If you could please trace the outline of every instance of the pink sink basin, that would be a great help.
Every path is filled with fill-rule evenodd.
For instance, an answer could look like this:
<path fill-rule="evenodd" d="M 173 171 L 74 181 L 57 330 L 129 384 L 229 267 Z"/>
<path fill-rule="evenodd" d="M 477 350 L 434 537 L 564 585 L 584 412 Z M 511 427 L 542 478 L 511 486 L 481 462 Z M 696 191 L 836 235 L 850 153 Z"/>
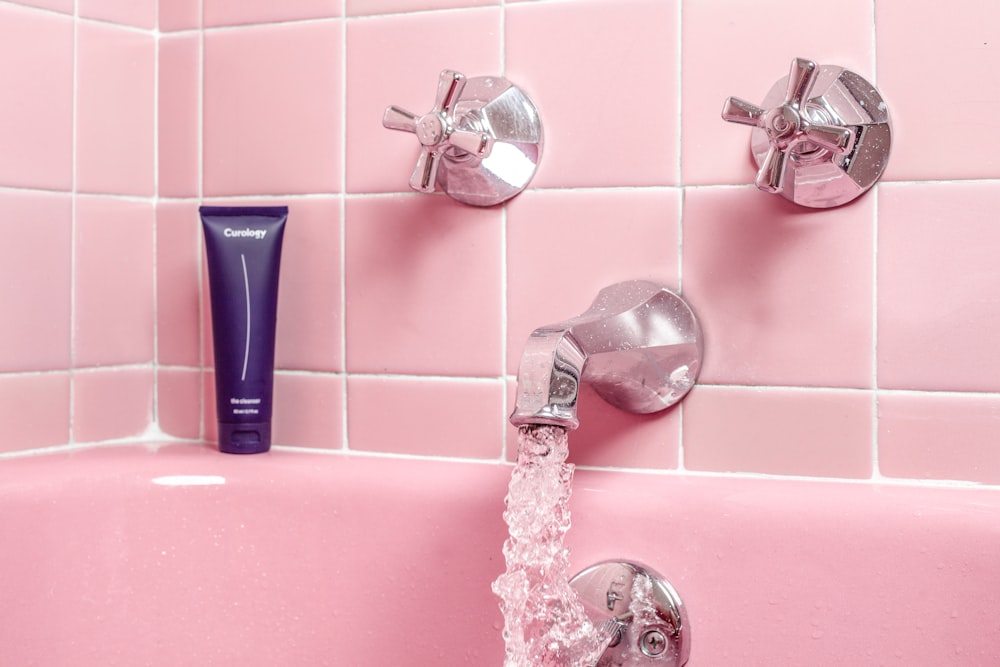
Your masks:
<path fill-rule="evenodd" d="M 208 446 L 170 445 L 154 448 L 138 445 L 0 460 L 0 614 L 0 664 L 13 666 L 180 665 L 423 667 L 502 665 L 501 618 L 489 584 L 503 569 L 502 502 L 510 470 L 502 465 L 280 452 L 248 457 L 220 455 Z M 767 665 L 1000 665 L 1000 493 L 994 490 L 910 487 L 578 471 L 574 487 L 574 524 L 568 541 L 578 570 L 607 557 L 641 561 L 666 575 L 685 599 L 692 628 L 691 667 Z"/>

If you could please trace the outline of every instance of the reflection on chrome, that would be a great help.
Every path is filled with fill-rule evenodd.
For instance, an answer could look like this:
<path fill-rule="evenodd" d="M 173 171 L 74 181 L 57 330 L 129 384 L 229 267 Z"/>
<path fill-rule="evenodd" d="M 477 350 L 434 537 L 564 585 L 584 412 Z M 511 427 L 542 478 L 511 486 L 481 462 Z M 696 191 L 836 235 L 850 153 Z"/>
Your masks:
<path fill-rule="evenodd" d="M 515 407 L 509 421 L 516 426 L 545 424 L 574 429 L 579 425 L 576 409 L 580 382 L 588 382 L 607 403 L 633 413 L 646 414 L 662 410 L 681 400 L 697 380 L 703 350 L 700 327 L 693 311 L 681 297 L 655 282 L 636 280 L 615 284 L 600 291 L 590 309 L 575 318 L 536 329 L 526 342 L 518 371 Z"/>
<path fill-rule="evenodd" d="M 482 160 L 482 167 L 487 170 L 498 179 L 518 189 L 524 188 L 532 178 L 537 166 L 527 155 L 514 145 L 505 143 L 498 143 L 493 146 L 491 154 Z"/>

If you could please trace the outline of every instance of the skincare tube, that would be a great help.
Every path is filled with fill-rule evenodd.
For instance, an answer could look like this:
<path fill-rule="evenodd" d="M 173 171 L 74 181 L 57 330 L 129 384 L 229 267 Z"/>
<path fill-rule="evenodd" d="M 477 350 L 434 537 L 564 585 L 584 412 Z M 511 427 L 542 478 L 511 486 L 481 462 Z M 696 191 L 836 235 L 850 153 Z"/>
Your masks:
<path fill-rule="evenodd" d="M 279 269 L 284 228 L 288 214 L 288 207 L 223 207 L 201 206 L 200 211 L 204 234 L 209 278 L 214 350 L 219 450 L 228 453 L 257 453 L 269 451 L 271 439 L 272 397 Z"/>

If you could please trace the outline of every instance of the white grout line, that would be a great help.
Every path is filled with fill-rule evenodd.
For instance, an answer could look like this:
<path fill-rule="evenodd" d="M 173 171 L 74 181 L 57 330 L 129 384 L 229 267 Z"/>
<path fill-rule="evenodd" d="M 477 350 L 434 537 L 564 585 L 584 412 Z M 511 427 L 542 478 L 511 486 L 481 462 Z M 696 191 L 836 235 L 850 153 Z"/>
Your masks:
<path fill-rule="evenodd" d="M 922 397 L 995 399 L 1000 400 L 1000 391 L 937 390 L 835 387 L 831 386 L 757 385 L 699 382 L 697 386 L 709 391 L 716 390 L 736 390 L 751 391 L 756 394 L 779 393 L 799 393 L 805 395 L 825 393 L 844 394 L 863 394 L 885 396 L 918 396 Z M 516 379 L 516 375 L 507 374 L 482 376 L 360 372 L 356 371 L 335 371 L 300 368 L 275 368 L 275 374 L 290 376 L 336 377 L 398 381 L 415 381 L 433 383 L 460 383 L 473 385 L 505 383 Z M 77 373 L 145 369 L 157 367 L 162 370 L 181 371 L 203 371 L 202 361 L 196 366 L 180 364 L 161 364 L 151 361 L 147 362 L 79 367 L 71 369 Z M 50 369 L 0 372 L 0 378 L 35 377 L 43 375 L 64 374 L 68 369 Z"/>
<path fill-rule="evenodd" d="M 149 34 L 155 32 L 156 28 L 144 28 L 128 24 L 104 19 L 82 16 L 75 1 L 72 12 L 65 12 L 53 9 L 23 4 L 9 0 L 0 0 L 0 7 L 14 8 L 27 12 L 61 17 L 78 22 L 101 25 L 117 28 L 136 33 Z"/>
<path fill-rule="evenodd" d="M 506 375 L 508 371 L 509 319 L 508 306 L 509 300 L 508 280 L 508 214 L 509 201 L 502 205 L 500 216 L 500 323 L 500 378 L 502 386 L 501 399 L 501 410 L 505 418 L 501 422 L 499 460 L 505 461 L 508 455 L 507 442 L 507 431 L 508 423 L 506 417 L 512 410 L 508 396 Z M 500 76 L 507 77 L 507 8 L 505 0 L 501 0 L 499 37 L 500 47 Z"/>
<path fill-rule="evenodd" d="M 71 183 L 70 189 L 62 189 L 4 185 L 0 185 L 0 192 L 39 194 L 72 194 L 76 191 Z M 105 193 L 95 193 L 87 192 L 78 194 L 89 198 L 113 200 L 140 203 L 147 203 L 153 200 L 155 197 L 148 196 Z M 73 149 L 75 155 L 75 145 Z"/>
<path fill-rule="evenodd" d="M 68 372 L 69 385 L 68 402 L 68 426 L 67 443 L 74 443 L 74 429 L 76 396 L 75 385 L 76 347 L 77 343 L 76 328 L 77 306 L 76 302 L 77 290 L 76 272 L 77 268 L 77 205 L 78 164 L 79 76 L 79 0 L 73 0 L 73 70 L 72 74 L 73 86 L 72 108 L 71 185 L 70 267 L 70 323 L 70 362 Z"/>
<path fill-rule="evenodd" d="M 684 280 L 684 217 L 687 189 L 683 184 L 683 32 L 683 2 L 678 2 L 676 9 L 676 35 L 675 39 L 676 57 L 676 68 L 675 97 L 677 108 L 675 132 L 677 152 L 676 172 L 675 173 L 679 187 L 677 202 L 677 292 L 683 296 Z M 685 465 L 685 401 L 681 400 L 677 408 L 678 419 L 677 430 L 677 457 L 676 464 L 678 472 L 683 474 L 686 470 Z"/>
<path fill-rule="evenodd" d="M 872 449 L 871 453 L 872 461 L 872 479 L 879 481 L 884 479 L 880 470 L 879 451 L 879 394 L 878 365 L 879 361 L 878 352 L 878 316 L 879 312 L 878 271 L 878 265 L 879 219 L 878 215 L 879 187 L 877 183 L 868 194 L 873 197 L 872 252 L 872 353 L 871 357 L 872 369 L 872 379 L 871 384 L 874 390 L 872 396 Z"/>
<path fill-rule="evenodd" d="M 804 395 L 824 393 L 845 394 L 876 394 L 883 396 L 918 396 L 922 397 L 995 399 L 1000 400 L 1000 391 L 937 390 L 835 387 L 831 386 L 761 385 L 750 385 L 700 382 L 696 385 L 709 391 L 722 389 L 751 391 L 758 394 L 775 393 L 800 393 Z M 356 378 L 401 381 L 478 384 L 505 383 L 516 379 L 516 375 L 509 374 L 476 376 L 397 373 L 386 373 L 335 371 L 300 368 L 276 368 L 274 372 L 278 375 Z M 202 371 L 202 365 L 194 366 L 179 364 L 157 364 L 151 361 L 147 362 L 79 367 L 74 369 L 76 373 L 144 369 L 152 369 L 156 364 L 161 370 L 184 371 Z M 0 372 L 0 378 L 32 377 L 67 373 L 67 368 Z"/>
<path fill-rule="evenodd" d="M 160 112 L 161 44 L 161 34 L 157 28 L 153 32 L 154 44 L 153 104 L 153 187 L 152 267 L 153 369 L 152 402 L 150 414 L 151 423 L 149 428 L 159 430 L 159 325 L 160 321 L 159 302 L 158 249 L 160 172 L 159 168 L 160 150 Z M 155 0 L 154 7 L 157 27 L 159 22 L 159 0 Z"/>
<path fill-rule="evenodd" d="M 506 78 L 507 66 L 506 28 L 507 26 L 507 8 L 505 0 L 500 0 L 499 8 L 500 10 L 499 41 L 500 70 L 497 74 L 501 77 Z"/>
<path fill-rule="evenodd" d="M 683 12 L 682 7 L 684 2 L 676 2 L 676 34 L 675 38 L 676 58 L 676 70 L 675 97 L 677 108 L 675 132 L 677 151 L 676 176 L 678 184 L 683 184 L 683 146 L 682 142 L 683 136 L 683 71 Z"/>
<path fill-rule="evenodd" d="M 206 435 L 205 421 L 207 417 L 205 384 L 207 375 L 205 367 L 206 361 L 205 339 L 207 331 L 204 315 L 205 308 L 204 295 L 205 289 L 202 266 L 203 246 L 203 238 L 199 224 L 195 237 L 197 264 L 197 289 L 199 372 L 198 392 L 199 418 L 199 438 L 204 439 Z M 204 197 L 204 153 L 205 63 L 206 59 L 204 29 L 198 28 L 198 47 L 197 88 L 198 92 L 197 107 L 197 190 L 197 202 L 200 204 Z M 199 0 L 198 6 L 199 26 L 204 24 L 204 0 Z"/>
<path fill-rule="evenodd" d="M 432 14 L 441 14 L 484 11 L 498 8 L 503 5 L 499 3 L 494 5 L 463 7 L 451 7 L 410 11 L 366 14 L 346 16 L 346 7 L 342 16 L 322 16 L 265 21 L 220 25 L 204 26 L 202 31 L 207 33 L 240 31 L 262 28 L 311 24 L 341 22 L 345 23 L 416 16 Z"/>
<path fill-rule="evenodd" d="M 873 198 L 872 211 L 872 301 L 872 386 L 874 390 L 872 394 L 872 430 L 871 437 L 872 481 L 885 482 L 880 468 L 879 447 L 879 393 L 878 370 L 878 263 L 879 219 L 878 214 L 879 192 L 879 184 L 876 184 L 868 194 Z M 876 1 L 871 1 L 871 35 L 872 51 L 870 64 L 872 85 L 876 85 L 877 77 L 877 42 Z"/>
<path fill-rule="evenodd" d="M 750 189 L 755 187 L 751 184 L 701 184 L 641 186 L 592 186 L 528 188 L 525 192 L 548 193 L 599 193 L 632 192 L 642 193 L 676 191 L 682 194 L 694 190 L 721 190 Z M 325 192 L 309 193 L 291 193 L 271 192 L 248 195 L 226 195 L 212 196 L 212 200 L 235 202 L 279 198 L 289 200 L 304 200 L 328 198 L 342 196 L 349 200 L 357 200 L 428 196 L 417 193 L 402 192 L 336 193 Z M 200 194 L 191 197 L 130 195 L 98 192 L 78 193 L 89 198 L 139 202 L 161 201 L 172 202 L 200 202 L 204 196 Z M 881 185 L 890 187 L 905 186 L 925 186 L 979 184 L 1000 184 L 1000 178 L 983 178 L 978 179 L 925 180 L 921 181 L 897 181 L 881 180 L 875 187 Z M 40 194 L 66 194 L 73 191 L 67 190 L 4 185 L 0 185 L 0 192 L 22 192 Z"/>
<path fill-rule="evenodd" d="M 348 37 L 346 20 L 341 20 L 341 52 L 340 56 L 341 92 L 341 137 L 340 156 L 341 178 L 339 200 L 339 274 L 340 364 L 344 370 L 341 382 L 341 441 L 340 450 L 349 451 L 348 375 L 346 371 L 347 365 L 347 277 L 347 250 L 346 246 L 347 224 L 347 177 L 348 123 L 347 112 L 348 104 L 347 95 L 349 71 L 347 65 Z M 347 0 L 341 0 L 341 15 L 347 17 Z"/>
<path fill-rule="evenodd" d="M 873 86 L 877 87 L 878 66 L 877 53 L 878 48 L 877 31 L 877 11 L 876 0 L 872 0 L 871 5 L 871 31 L 872 53 L 870 67 L 871 65 L 871 82 Z"/>

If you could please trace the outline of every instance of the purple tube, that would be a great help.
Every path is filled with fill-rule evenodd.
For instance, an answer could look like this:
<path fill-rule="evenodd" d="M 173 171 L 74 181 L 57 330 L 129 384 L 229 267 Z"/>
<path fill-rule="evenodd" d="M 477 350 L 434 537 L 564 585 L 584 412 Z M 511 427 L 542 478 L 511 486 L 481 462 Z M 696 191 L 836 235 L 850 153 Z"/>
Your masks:
<path fill-rule="evenodd" d="M 209 277 L 213 333 L 219 450 L 223 452 L 245 454 L 266 452 L 270 448 L 275 338 L 279 269 L 284 228 L 288 214 L 288 207 L 224 207 L 202 206 L 200 210 L 204 234 Z"/>

